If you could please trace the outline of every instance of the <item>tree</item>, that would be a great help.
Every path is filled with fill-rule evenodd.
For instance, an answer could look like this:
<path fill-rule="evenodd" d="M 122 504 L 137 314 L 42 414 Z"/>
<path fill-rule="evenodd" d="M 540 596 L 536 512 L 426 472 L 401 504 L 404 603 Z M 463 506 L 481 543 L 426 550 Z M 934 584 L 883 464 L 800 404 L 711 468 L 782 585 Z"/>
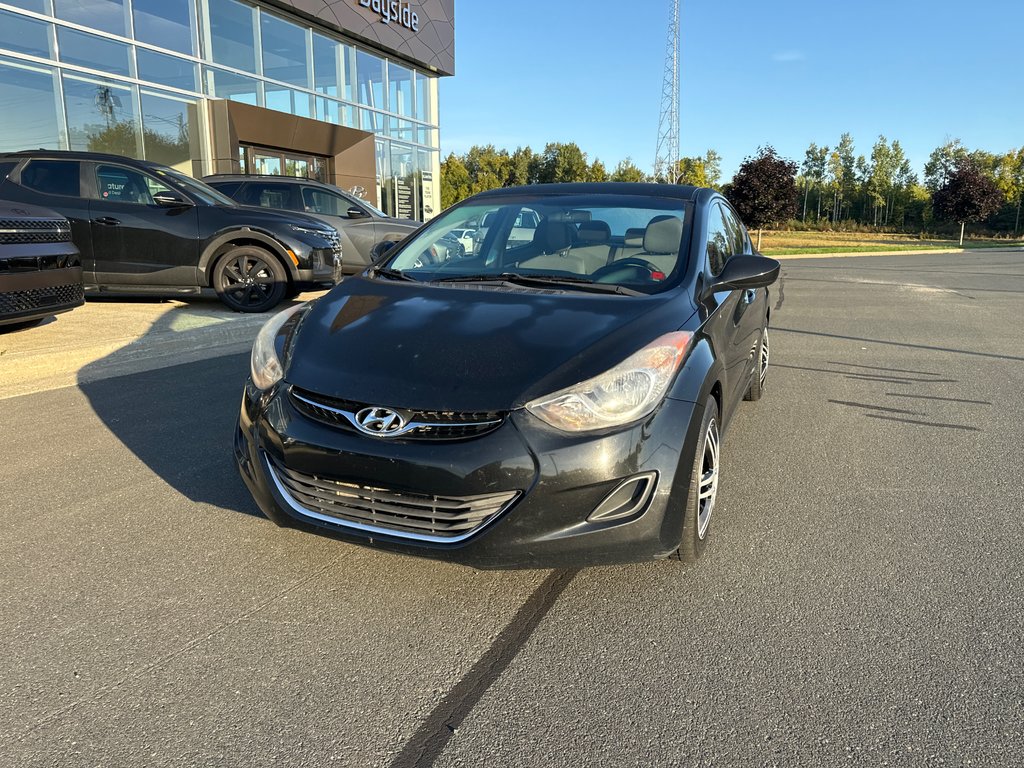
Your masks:
<path fill-rule="evenodd" d="M 509 186 L 525 185 L 535 183 L 535 174 L 537 157 L 530 147 L 519 147 L 511 155 L 510 161 Z"/>
<path fill-rule="evenodd" d="M 1022 200 L 1024 196 L 1024 146 L 1016 150 L 1011 150 L 999 158 L 995 173 L 996 182 L 1009 204 L 1016 203 L 1016 214 L 1013 234 L 1017 235 L 1019 231 Z"/>
<path fill-rule="evenodd" d="M 812 187 L 818 188 L 818 217 L 820 218 L 821 201 L 820 186 L 825 178 L 829 152 L 829 148 L 825 146 L 818 148 L 816 144 L 812 142 L 805 153 L 805 158 L 801 168 L 804 180 L 804 199 L 802 220 L 806 221 L 808 196 Z"/>
<path fill-rule="evenodd" d="M 779 157 L 771 146 L 760 148 L 757 157 L 745 159 L 733 180 L 728 193 L 729 198 L 746 224 L 758 230 L 758 250 L 761 242 L 761 230 L 766 226 L 774 226 L 795 216 L 799 194 L 795 182 L 797 163 Z"/>
<path fill-rule="evenodd" d="M 550 143 L 546 145 L 538 167 L 538 183 L 558 183 L 587 181 L 589 166 L 585 155 L 576 143 Z"/>
<path fill-rule="evenodd" d="M 965 156 L 948 176 L 946 182 L 933 194 L 933 202 L 937 216 L 961 224 L 960 245 L 963 243 L 965 223 L 981 221 L 997 211 L 1004 200 L 1003 194 L 993 179 L 989 177 L 977 163 Z"/>
<path fill-rule="evenodd" d="M 677 162 L 673 170 L 672 179 L 658 179 L 659 183 L 675 183 L 703 187 L 718 188 L 721 176 L 721 156 L 714 150 L 709 148 L 703 157 L 684 157 Z"/>
<path fill-rule="evenodd" d="M 604 165 L 599 159 L 595 159 L 588 169 L 586 180 L 592 182 L 604 182 L 608 181 L 608 172 Z"/>
<path fill-rule="evenodd" d="M 925 165 L 924 172 L 925 185 L 933 195 L 941 187 L 945 184 L 949 176 L 960 162 L 968 156 L 968 152 L 959 139 L 948 140 L 933 151 Z"/>
<path fill-rule="evenodd" d="M 633 162 L 628 156 L 625 160 L 620 161 L 611 175 L 610 180 L 617 182 L 627 182 L 636 183 L 648 181 L 646 174 L 637 166 Z"/>
<path fill-rule="evenodd" d="M 465 165 L 454 153 L 450 153 L 441 164 L 441 188 L 442 208 L 446 209 L 469 196 L 471 192 L 471 182 L 469 173 Z"/>

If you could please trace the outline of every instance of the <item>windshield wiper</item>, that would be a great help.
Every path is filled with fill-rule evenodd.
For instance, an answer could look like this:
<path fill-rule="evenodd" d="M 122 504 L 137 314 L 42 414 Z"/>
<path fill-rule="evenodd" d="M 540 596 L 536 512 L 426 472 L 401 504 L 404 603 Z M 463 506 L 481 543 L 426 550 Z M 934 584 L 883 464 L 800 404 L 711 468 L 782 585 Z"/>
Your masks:
<path fill-rule="evenodd" d="M 544 275 L 527 275 L 511 272 L 463 275 L 455 275 L 438 279 L 433 282 L 457 283 L 492 282 L 507 283 L 520 286 L 545 288 L 554 287 L 561 287 L 601 293 L 613 293 L 623 295 L 644 295 L 643 293 L 620 285 L 607 283 L 598 283 L 583 277 Z"/>
<path fill-rule="evenodd" d="M 406 274 L 402 271 L 383 267 L 378 267 L 374 269 L 373 273 L 375 277 L 384 277 L 388 279 L 421 282 L 413 277 Z"/>

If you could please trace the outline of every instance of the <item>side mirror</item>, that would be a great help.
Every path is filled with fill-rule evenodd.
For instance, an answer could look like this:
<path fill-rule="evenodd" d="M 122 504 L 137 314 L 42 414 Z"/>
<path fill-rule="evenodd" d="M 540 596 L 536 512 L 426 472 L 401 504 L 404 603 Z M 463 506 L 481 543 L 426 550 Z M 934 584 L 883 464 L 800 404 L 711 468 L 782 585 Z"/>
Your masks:
<path fill-rule="evenodd" d="M 161 192 L 153 195 L 153 202 L 160 207 L 165 208 L 177 208 L 192 207 L 193 203 L 187 200 L 181 196 L 170 192 Z"/>
<path fill-rule="evenodd" d="M 354 219 L 369 218 L 370 216 L 367 212 L 360 208 L 356 206 L 350 206 L 347 210 L 347 214 L 348 218 Z"/>
<path fill-rule="evenodd" d="M 398 243 L 395 241 L 386 240 L 388 241 L 377 242 L 371 249 L 370 254 L 370 261 L 374 264 L 380 261 L 389 254 Z"/>
<path fill-rule="evenodd" d="M 778 278 L 781 266 L 777 260 L 759 255 L 739 255 L 729 258 L 721 274 L 711 280 L 706 290 L 707 293 L 723 290 L 747 290 L 766 287 L 775 282 Z"/>

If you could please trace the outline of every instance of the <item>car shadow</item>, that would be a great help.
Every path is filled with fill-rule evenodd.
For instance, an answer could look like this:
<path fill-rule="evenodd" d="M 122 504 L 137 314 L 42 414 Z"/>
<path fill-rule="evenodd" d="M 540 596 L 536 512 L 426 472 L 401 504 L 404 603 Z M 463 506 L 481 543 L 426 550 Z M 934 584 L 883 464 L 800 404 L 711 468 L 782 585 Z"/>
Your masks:
<path fill-rule="evenodd" d="M 175 334 L 174 324 L 180 322 L 180 314 L 168 313 L 157 320 L 145 335 L 130 344 L 78 370 L 78 386 L 101 421 L 119 441 L 160 478 L 190 500 L 249 515 L 262 516 L 243 483 L 234 464 L 231 446 L 243 384 L 248 374 L 249 354 L 242 343 L 233 342 L 219 354 L 211 343 L 210 329 L 191 330 L 178 344 L 179 354 L 202 355 L 203 359 L 167 366 L 167 353 L 148 360 L 139 358 L 150 347 L 169 344 L 167 339 Z M 255 337 L 259 325 L 249 324 L 244 333 Z M 110 375 L 121 370 L 134 370 L 126 374 Z M 233 317 L 225 309 L 227 320 Z"/>

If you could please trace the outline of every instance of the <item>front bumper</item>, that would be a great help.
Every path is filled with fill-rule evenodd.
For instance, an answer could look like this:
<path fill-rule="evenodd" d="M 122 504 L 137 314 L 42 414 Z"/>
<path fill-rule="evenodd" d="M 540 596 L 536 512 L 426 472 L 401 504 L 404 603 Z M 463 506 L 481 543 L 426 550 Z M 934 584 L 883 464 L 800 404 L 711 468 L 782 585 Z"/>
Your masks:
<path fill-rule="evenodd" d="M 316 248 L 311 250 L 309 256 L 300 260 L 300 266 L 297 271 L 296 287 L 300 290 L 306 290 L 331 287 L 340 282 L 343 276 L 343 262 L 340 248 Z"/>
<path fill-rule="evenodd" d="M 690 471 L 702 416 L 700 405 L 668 398 L 647 420 L 626 429 L 602 435 L 570 436 L 549 428 L 522 411 L 513 412 L 499 428 L 481 437 L 454 441 L 385 440 L 339 429 L 308 418 L 294 408 L 284 385 L 262 394 L 249 383 L 243 396 L 234 448 L 241 475 L 264 513 L 278 524 L 295 526 L 350 542 L 398 553 L 440 559 L 480 568 L 555 568 L 650 560 L 667 556 L 679 546 Z M 284 493 L 271 464 L 309 475 L 399 493 L 462 497 L 514 491 L 516 498 L 502 513 L 462 540 L 451 543 L 417 539 L 315 518 Z M 645 474 L 657 478 L 643 505 L 622 519 L 595 521 L 587 518 L 625 479 Z"/>
<path fill-rule="evenodd" d="M 68 311 L 84 304 L 83 274 L 81 266 L 21 272 L 0 272 L 0 325 L 28 321 Z"/>

